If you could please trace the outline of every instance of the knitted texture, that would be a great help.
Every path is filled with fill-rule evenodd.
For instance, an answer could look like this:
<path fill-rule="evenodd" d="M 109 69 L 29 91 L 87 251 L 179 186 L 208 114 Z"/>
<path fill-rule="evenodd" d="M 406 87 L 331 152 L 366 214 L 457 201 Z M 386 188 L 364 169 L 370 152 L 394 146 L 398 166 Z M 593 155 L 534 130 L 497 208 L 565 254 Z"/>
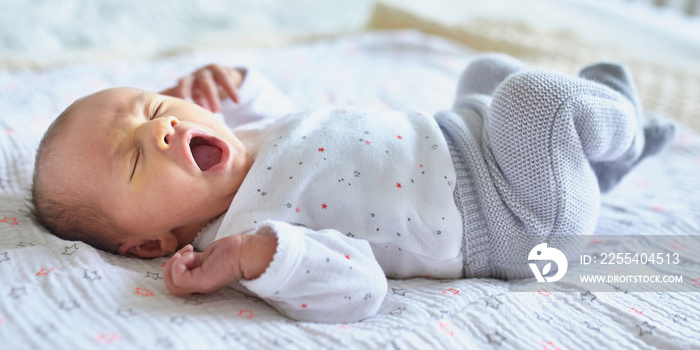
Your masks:
<path fill-rule="evenodd" d="M 475 186 L 474 191 L 462 189 L 456 199 L 465 203 L 461 206 L 465 220 L 465 277 L 491 277 L 502 278 L 523 277 L 529 273 L 523 261 L 536 242 L 552 242 L 553 238 L 593 233 L 597 220 L 600 195 L 596 178 L 588 161 L 613 161 L 628 150 L 638 131 L 634 106 L 619 93 L 601 84 L 539 70 L 524 70 L 508 76 L 496 89 L 492 98 L 484 95 L 456 96 L 456 110 L 439 113 L 436 118 L 448 137 L 455 143 L 470 175 L 460 186 Z M 483 218 L 485 225 L 472 232 L 467 229 L 472 218 Z M 465 199 L 463 194 L 476 193 L 477 199 Z M 480 228 L 486 226 L 486 238 Z M 477 209 L 479 214 L 468 212 Z"/>

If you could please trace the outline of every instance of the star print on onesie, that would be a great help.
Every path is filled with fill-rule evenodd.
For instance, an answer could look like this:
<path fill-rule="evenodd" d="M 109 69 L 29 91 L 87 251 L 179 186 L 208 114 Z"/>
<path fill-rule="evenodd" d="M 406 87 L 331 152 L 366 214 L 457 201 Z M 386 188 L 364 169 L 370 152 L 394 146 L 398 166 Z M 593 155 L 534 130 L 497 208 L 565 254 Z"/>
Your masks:
<path fill-rule="evenodd" d="M 342 322 L 374 315 L 386 293 L 386 276 L 401 277 L 429 276 L 439 278 L 460 278 L 464 261 L 461 254 L 462 220 L 453 197 L 456 176 L 447 144 L 435 120 L 430 116 L 415 112 L 381 111 L 357 107 L 326 107 L 286 116 L 260 131 L 257 137 L 242 138 L 254 158 L 254 163 L 227 212 L 199 235 L 195 247 L 201 251 L 215 239 L 234 234 L 260 234 L 277 236 L 278 246 L 273 261 L 263 275 L 252 281 L 241 280 L 234 288 L 256 295 L 293 319 L 326 322 Z"/>
<path fill-rule="evenodd" d="M 231 217 L 231 226 L 226 229 L 244 233 L 267 219 L 302 225 L 313 230 L 332 229 L 370 242 L 376 258 L 387 274 L 393 277 L 431 276 L 449 278 L 460 278 L 463 264 L 460 250 L 462 229 L 461 216 L 456 207 L 453 196 L 455 176 L 452 160 L 441 132 L 433 118 L 416 112 L 380 111 L 359 107 L 328 107 L 291 115 L 280 120 L 264 131 L 253 166 L 226 215 Z M 440 267 L 435 271 L 436 262 Z"/>

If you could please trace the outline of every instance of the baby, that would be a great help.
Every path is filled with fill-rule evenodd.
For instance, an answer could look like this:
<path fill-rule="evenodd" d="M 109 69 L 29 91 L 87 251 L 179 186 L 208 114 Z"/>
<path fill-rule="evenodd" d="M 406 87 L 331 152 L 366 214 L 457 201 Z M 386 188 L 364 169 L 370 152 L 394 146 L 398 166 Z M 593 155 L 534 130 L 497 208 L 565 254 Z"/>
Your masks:
<path fill-rule="evenodd" d="M 207 66 L 184 78 L 177 85 L 158 94 L 129 88 L 107 89 L 80 99 L 67 108 L 48 129 L 38 150 L 32 195 L 35 216 L 44 227 L 63 239 L 83 241 L 105 251 L 146 259 L 174 254 L 164 266 L 164 280 L 172 294 L 208 293 L 228 285 L 259 297 L 292 319 L 326 322 L 352 322 L 375 315 L 387 291 L 386 278 L 524 277 L 530 271 L 507 252 L 530 251 L 512 237 L 538 237 L 546 241 L 559 236 L 592 234 L 597 220 L 600 193 L 609 191 L 641 160 L 662 150 L 675 136 L 674 124 L 659 119 L 643 124 L 634 84 L 624 67 L 603 62 L 584 68 L 576 78 L 530 68 L 506 55 L 487 55 L 474 60 L 461 75 L 453 108 L 432 116 L 416 112 L 380 111 L 357 107 L 326 107 L 295 113 L 290 100 L 255 70 Z"/>

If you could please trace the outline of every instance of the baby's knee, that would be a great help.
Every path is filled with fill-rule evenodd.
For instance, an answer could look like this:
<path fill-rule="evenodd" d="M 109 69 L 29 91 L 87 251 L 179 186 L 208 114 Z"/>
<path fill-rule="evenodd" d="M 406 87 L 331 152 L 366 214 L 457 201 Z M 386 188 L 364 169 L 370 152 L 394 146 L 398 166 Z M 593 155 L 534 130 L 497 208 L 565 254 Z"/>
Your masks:
<path fill-rule="evenodd" d="M 460 77 L 458 91 L 457 95 L 480 94 L 491 95 L 499 84 L 510 75 L 518 71 L 525 69 L 526 65 L 520 61 L 508 55 L 492 53 L 481 56 L 474 60 L 465 68 Z"/>

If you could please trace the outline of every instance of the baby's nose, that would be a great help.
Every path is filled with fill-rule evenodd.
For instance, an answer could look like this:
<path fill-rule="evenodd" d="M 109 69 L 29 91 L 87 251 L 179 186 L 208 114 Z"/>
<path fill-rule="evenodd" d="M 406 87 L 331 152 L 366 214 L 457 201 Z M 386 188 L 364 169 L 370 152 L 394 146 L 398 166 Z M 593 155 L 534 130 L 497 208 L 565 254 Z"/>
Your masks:
<path fill-rule="evenodd" d="M 179 120 L 173 116 L 169 116 L 171 117 L 162 118 L 158 121 L 159 123 L 155 129 L 156 131 L 156 141 L 160 149 L 166 149 L 169 147 L 172 137 L 175 133 L 174 127 L 179 124 Z"/>

